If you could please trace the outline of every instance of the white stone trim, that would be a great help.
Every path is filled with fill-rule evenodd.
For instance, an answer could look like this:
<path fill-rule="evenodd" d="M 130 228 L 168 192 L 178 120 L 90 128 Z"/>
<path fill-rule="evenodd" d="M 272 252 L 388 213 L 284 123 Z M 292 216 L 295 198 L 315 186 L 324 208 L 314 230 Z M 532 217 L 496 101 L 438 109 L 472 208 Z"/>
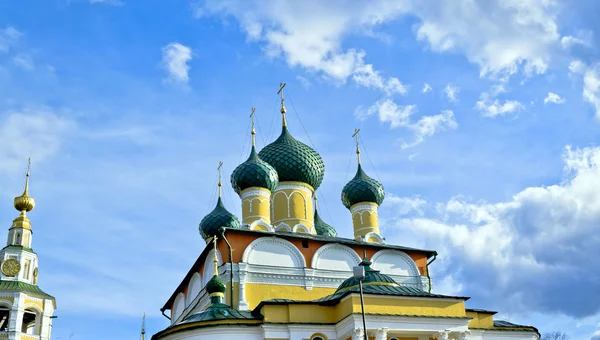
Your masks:
<path fill-rule="evenodd" d="M 345 252 L 355 259 L 357 266 L 361 261 L 360 256 L 351 248 L 347 246 L 341 244 L 335 243 L 332 243 L 321 246 L 313 255 L 313 260 L 312 258 L 311 268 L 318 269 L 318 264 L 321 257 L 323 253 L 330 250 L 335 249 Z"/>
<path fill-rule="evenodd" d="M 370 259 L 373 264 L 373 269 L 378 269 L 377 264 L 378 260 L 383 256 L 388 255 L 392 255 L 397 256 L 403 260 L 408 266 L 412 272 L 410 276 L 416 277 L 421 275 L 417 266 L 413 259 L 409 255 L 404 252 L 398 250 L 390 249 L 382 249 L 375 253 Z"/>
<path fill-rule="evenodd" d="M 254 189 L 250 190 L 244 190 L 240 195 L 241 200 L 245 200 L 247 197 L 252 196 L 261 196 L 267 199 L 270 199 L 271 193 L 268 189 Z M 258 199 L 256 197 L 252 199 Z"/>
<path fill-rule="evenodd" d="M 257 226 L 261 226 L 266 227 L 268 231 L 273 232 L 275 231 L 274 227 L 263 220 L 261 219 L 257 220 L 256 220 L 249 225 L 249 229 L 252 230 L 257 230 L 256 228 Z"/>
<path fill-rule="evenodd" d="M 280 182 L 276 188 L 275 192 L 282 190 L 304 191 L 307 195 L 312 196 L 313 192 L 313 191 L 308 185 L 304 185 L 295 183 L 284 182 Z"/>
<path fill-rule="evenodd" d="M 374 232 L 370 232 L 362 236 L 366 242 L 369 238 L 371 238 L 372 237 L 376 239 L 377 239 L 377 243 L 379 243 L 384 244 L 385 242 L 380 234 Z"/>
<path fill-rule="evenodd" d="M 275 230 L 279 232 L 279 231 L 288 232 L 292 232 L 292 228 L 287 224 L 283 222 L 282 222 L 278 224 Z"/>
<path fill-rule="evenodd" d="M 299 232 L 297 231 L 302 230 L 306 233 L 311 234 L 311 230 L 306 226 L 302 224 L 297 224 L 292 228 L 293 232 Z"/>
<path fill-rule="evenodd" d="M 296 246 L 290 242 L 286 240 L 274 237 L 262 237 L 255 240 L 248 245 L 243 254 L 242 258 L 242 262 L 247 263 L 251 254 L 260 244 L 267 243 L 277 244 L 282 246 L 290 251 L 294 256 L 296 260 L 297 265 L 302 268 L 306 267 L 306 261 L 303 255 Z"/>

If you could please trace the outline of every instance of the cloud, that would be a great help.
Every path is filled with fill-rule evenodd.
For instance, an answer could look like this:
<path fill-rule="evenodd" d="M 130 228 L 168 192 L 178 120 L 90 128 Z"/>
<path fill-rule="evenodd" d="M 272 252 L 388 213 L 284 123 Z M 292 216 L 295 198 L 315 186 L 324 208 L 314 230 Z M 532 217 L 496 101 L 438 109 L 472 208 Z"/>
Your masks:
<path fill-rule="evenodd" d="M 460 89 L 459 87 L 455 87 L 450 84 L 447 84 L 443 91 L 449 101 L 453 102 L 457 102 L 458 100 L 457 96 L 460 91 Z"/>
<path fill-rule="evenodd" d="M 600 63 L 586 69 L 584 73 L 583 80 L 583 94 L 584 100 L 591 104 L 594 108 L 596 113 L 596 117 L 600 118 Z"/>
<path fill-rule="evenodd" d="M 301 86 L 305 89 L 307 89 L 312 85 L 310 81 L 306 78 L 301 76 L 297 76 L 296 79 L 300 82 Z"/>
<path fill-rule="evenodd" d="M 42 162 L 56 154 L 60 148 L 65 135 L 74 128 L 75 124 L 72 120 L 59 116 L 52 109 L 41 107 L 43 108 L 35 108 L 18 111 L 12 111 L 4 112 L 0 117 L 0 146 L 0 172 L 15 173 L 21 170 L 28 157 L 31 157 L 33 162 L 37 163 Z"/>
<path fill-rule="evenodd" d="M 497 116 L 520 111 L 525 108 L 519 101 L 513 100 L 506 100 L 501 104 L 498 99 L 493 99 L 489 94 L 484 92 L 480 97 L 480 100 L 476 102 L 475 108 L 480 111 L 482 116 L 487 117 L 493 118 Z"/>
<path fill-rule="evenodd" d="M 452 273 L 452 280 L 463 284 L 463 291 L 475 294 L 481 303 L 491 303 L 507 313 L 562 313 L 575 318 L 596 315 L 600 310 L 600 296 L 594 291 L 600 278 L 600 262 L 588 260 L 600 257 L 600 237 L 595 237 L 600 215 L 600 146 L 576 149 L 567 146 L 564 150 L 565 178 L 561 183 L 543 187 L 528 187 L 517 193 L 509 200 L 492 203 L 483 201 L 475 202 L 456 196 L 445 203 L 435 204 L 427 203 L 425 215 L 418 213 L 411 217 L 394 215 L 389 220 L 403 239 L 417 234 L 427 247 L 440 250 L 441 262 L 452 259 L 446 272 Z M 405 209 L 401 202 L 397 209 Z M 389 204 L 386 209 L 394 209 Z"/>
<path fill-rule="evenodd" d="M 389 123 L 391 128 L 405 127 L 413 131 L 415 138 L 411 143 L 402 142 L 401 147 L 403 149 L 413 147 L 423 142 L 427 136 L 429 137 L 440 131 L 448 129 L 456 129 L 458 125 L 451 110 L 444 110 L 441 114 L 429 116 L 423 116 L 416 122 L 412 122 L 410 117 L 416 113 L 417 109 L 416 105 L 398 105 L 391 99 L 387 98 L 378 101 L 366 110 L 360 107 L 356 110 L 355 114 L 360 120 L 376 114 L 381 123 Z"/>
<path fill-rule="evenodd" d="M 8 26 L 5 28 L 0 30 L 0 51 L 5 53 L 9 51 L 12 45 L 14 45 L 20 38 L 23 34 L 12 26 Z"/>
<path fill-rule="evenodd" d="M 18 66 L 23 69 L 28 71 L 32 71 L 35 69 L 35 65 L 30 55 L 24 54 L 20 54 L 13 57 L 13 62 Z"/>
<path fill-rule="evenodd" d="M 187 63 L 192 59 L 192 52 L 190 48 L 177 42 L 172 42 L 162 48 L 162 64 L 168 73 L 168 77 L 165 79 L 169 82 L 186 83 L 190 80 L 188 74 L 190 67 Z"/>
<path fill-rule="evenodd" d="M 544 100 L 544 104 L 551 103 L 558 104 L 562 104 L 566 102 L 566 100 L 565 99 L 560 97 L 559 95 L 552 92 L 549 92 L 547 96 Z"/>
<path fill-rule="evenodd" d="M 581 74 L 582 73 L 585 71 L 586 65 L 582 62 L 579 60 L 573 60 L 569 65 L 569 69 L 571 73 Z"/>
<path fill-rule="evenodd" d="M 425 83 L 422 90 L 422 93 L 426 93 L 432 91 L 432 87 L 427 83 Z"/>
<path fill-rule="evenodd" d="M 585 47 L 592 47 L 592 31 L 586 31 L 580 30 L 582 31 L 577 32 L 577 37 L 571 36 L 563 36 L 560 41 L 563 49 L 568 50 L 578 45 Z"/>
<path fill-rule="evenodd" d="M 416 36 L 418 40 L 426 42 L 433 51 L 440 52 L 458 51 L 464 54 L 469 61 L 479 66 L 481 76 L 510 76 L 522 68 L 526 75 L 546 72 L 554 47 L 560 42 L 556 21 L 556 7 L 553 1 L 540 1 L 536 0 L 518 1 L 458 2 L 419 1 L 415 0 L 396 2 L 381 0 L 350 6 L 344 1 L 314 1 L 290 2 L 257 0 L 241 2 L 230 0 L 206 0 L 196 7 L 196 17 L 223 14 L 235 17 L 250 39 L 264 43 L 267 54 L 273 57 L 282 56 L 292 66 L 300 66 L 321 72 L 338 80 L 344 80 L 364 65 L 364 52 L 351 49 L 341 51 L 341 40 L 352 33 L 372 36 L 377 26 L 405 16 L 415 16 L 421 20 L 417 25 Z"/>

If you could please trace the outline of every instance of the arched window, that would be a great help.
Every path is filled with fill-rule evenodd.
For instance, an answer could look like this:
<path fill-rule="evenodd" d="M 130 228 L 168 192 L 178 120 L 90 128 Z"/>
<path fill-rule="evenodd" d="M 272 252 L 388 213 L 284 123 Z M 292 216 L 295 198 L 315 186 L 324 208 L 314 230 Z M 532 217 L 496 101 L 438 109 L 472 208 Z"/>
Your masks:
<path fill-rule="evenodd" d="M 26 308 L 23 315 L 22 327 L 21 332 L 31 335 L 40 335 L 39 314 L 36 310 L 30 308 Z"/>
<path fill-rule="evenodd" d="M 9 323 L 10 317 L 10 310 L 11 309 L 6 306 L 0 306 L 0 331 L 4 332 L 8 330 Z"/>
<path fill-rule="evenodd" d="M 16 233 L 16 238 L 15 243 L 16 245 L 20 245 L 21 243 L 21 233 Z"/>
<path fill-rule="evenodd" d="M 327 337 L 324 335 L 320 333 L 316 334 L 313 334 L 310 339 L 311 340 L 327 340 Z"/>

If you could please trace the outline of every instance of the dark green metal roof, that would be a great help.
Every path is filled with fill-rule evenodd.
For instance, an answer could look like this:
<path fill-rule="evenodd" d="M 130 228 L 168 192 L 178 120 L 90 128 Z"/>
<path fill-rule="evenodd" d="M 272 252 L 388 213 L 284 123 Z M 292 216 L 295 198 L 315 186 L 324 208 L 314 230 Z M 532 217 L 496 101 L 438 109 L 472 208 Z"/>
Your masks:
<path fill-rule="evenodd" d="M 1 249 L 4 250 L 20 250 L 29 252 L 35 254 L 35 252 L 30 248 L 18 245 L 8 245 Z"/>
<path fill-rule="evenodd" d="M 226 291 L 226 285 L 224 281 L 218 276 L 214 275 L 208 282 L 206 286 L 206 290 L 208 294 L 217 293 L 225 293 Z"/>
<path fill-rule="evenodd" d="M 221 197 L 219 197 L 215 208 L 209 214 L 204 217 L 200 223 L 199 228 L 200 232 L 202 236 L 205 240 L 213 236 L 218 234 L 221 227 L 230 228 L 234 228 L 239 229 L 240 225 L 239 221 L 236 216 L 229 212 L 224 206 Z"/>
<path fill-rule="evenodd" d="M 240 194 L 245 189 L 252 187 L 256 187 L 265 188 L 271 191 L 274 191 L 278 183 L 278 175 L 275 169 L 269 164 L 261 159 L 258 155 L 254 146 L 252 147 L 249 158 L 242 164 L 238 165 L 231 175 L 230 181 L 232 186 L 236 193 Z"/>
<path fill-rule="evenodd" d="M 375 203 L 379 205 L 383 202 L 385 194 L 382 184 L 367 175 L 363 170 L 360 163 L 358 166 L 357 172 L 353 179 L 345 185 L 342 191 L 342 202 L 348 209 L 356 203 L 367 202 Z"/>
<path fill-rule="evenodd" d="M 365 258 L 364 258 L 359 265 L 365 267 L 365 277 L 362 279 L 363 287 L 387 285 L 388 287 L 392 286 L 399 286 L 398 283 L 389 276 L 381 273 L 377 270 L 372 269 L 370 266 L 372 263 Z M 356 287 L 358 287 L 360 280 L 354 277 L 350 277 L 343 282 L 338 288 L 335 292 L 338 292 Z"/>
<path fill-rule="evenodd" d="M 38 297 L 50 299 L 55 300 L 55 298 L 41 290 L 37 285 L 32 285 L 27 283 L 16 281 L 12 281 L 0 280 L 0 291 L 17 291 L 27 293 Z"/>
<path fill-rule="evenodd" d="M 289 132 L 286 126 L 283 126 L 281 135 L 272 143 L 264 147 L 259 153 L 260 158 L 274 167 L 278 174 L 280 182 L 287 181 L 296 181 L 309 184 L 316 190 L 320 185 L 324 176 L 324 164 L 320 155 L 313 149 L 307 145 L 295 139 Z"/>
<path fill-rule="evenodd" d="M 179 325 L 187 323 L 208 321 L 223 320 L 257 319 L 259 320 L 263 318 L 260 316 L 255 316 L 249 311 L 244 311 L 231 309 L 228 305 L 220 303 L 212 304 L 212 305 L 202 312 L 193 314 L 188 317 L 178 324 Z"/>
<path fill-rule="evenodd" d="M 335 229 L 330 225 L 323 221 L 320 217 L 317 209 L 315 209 L 314 216 L 314 224 L 316 231 L 317 235 L 329 237 L 337 237 L 337 233 Z"/>

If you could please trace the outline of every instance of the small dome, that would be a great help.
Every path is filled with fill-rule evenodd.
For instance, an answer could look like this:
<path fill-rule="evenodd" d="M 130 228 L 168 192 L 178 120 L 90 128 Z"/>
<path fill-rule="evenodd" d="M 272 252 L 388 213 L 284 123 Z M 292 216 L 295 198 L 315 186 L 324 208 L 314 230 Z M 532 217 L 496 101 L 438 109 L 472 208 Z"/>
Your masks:
<path fill-rule="evenodd" d="M 367 175 L 362 169 L 360 163 L 358 166 L 357 172 L 353 179 L 345 185 L 342 191 L 342 202 L 349 210 L 352 205 L 357 203 L 366 202 L 377 203 L 375 204 L 380 205 L 384 199 L 385 194 L 382 184 Z"/>
<path fill-rule="evenodd" d="M 14 198 L 14 206 L 16 210 L 20 211 L 24 211 L 28 212 L 34 209 L 35 205 L 35 200 L 31 197 L 26 194 L 22 195 Z"/>
<path fill-rule="evenodd" d="M 219 197 L 217 203 L 216 207 L 210 213 L 204 217 L 200 223 L 199 228 L 201 235 L 206 240 L 211 237 L 218 234 L 220 227 L 231 228 L 240 228 L 240 223 L 236 216 L 231 213 L 224 207 L 221 197 Z"/>
<path fill-rule="evenodd" d="M 223 295 L 226 291 L 226 284 L 219 276 L 215 275 L 207 282 L 206 286 L 206 290 L 208 294 L 219 293 L 223 293 Z"/>
<path fill-rule="evenodd" d="M 323 236 L 336 237 L 337 237 L 337 233 L 335 229 L 330 225 L 323 221 L 320 217 L 317 209 L 315 209 L 314 216 L 314 225 L 317 235 Z"/>
<path fill-rule="evenodd" d="M 363 280 L 363 287 L 370 286 L 388 286 L 399 287 L 398 283 L 388 275 L 382 274 L 377 270 L 375 270 L 370 267 L 371 263 L 365 257 L 359 265 L 365 267 L 365 276 Z M 338 288 L 336 292 L 353 289 L 359 286 L 359 280 L 353 277 L 345 280 Z"/>
<path fill-rule="evenodd" d="M 254 146 L 252 147 L 249 158 L 243 163 L 239 165 L 233 172 L 231 176 L 231 184 L 236 193 L 240 194 L 244 190 L 251 187 L 259 187 L 274 191 L 278 183 L 278 174 L 272 166 L 259 158 Z"/>
<path fill-rule="evenodd" d="M 277 171 L 280 182 L 287 181 L 295 181 L 305 183 L 310 185 L 316 190 L 320 185 L 324 176 L 324 164 L 320 155 L 313 149 L 307 145 L 295 139 L 288 131 L 287 126 L 283 126 L 281 135 L 272 143 L 264 147 L 259 153 L 260 158 L 271 165 Z"/>

